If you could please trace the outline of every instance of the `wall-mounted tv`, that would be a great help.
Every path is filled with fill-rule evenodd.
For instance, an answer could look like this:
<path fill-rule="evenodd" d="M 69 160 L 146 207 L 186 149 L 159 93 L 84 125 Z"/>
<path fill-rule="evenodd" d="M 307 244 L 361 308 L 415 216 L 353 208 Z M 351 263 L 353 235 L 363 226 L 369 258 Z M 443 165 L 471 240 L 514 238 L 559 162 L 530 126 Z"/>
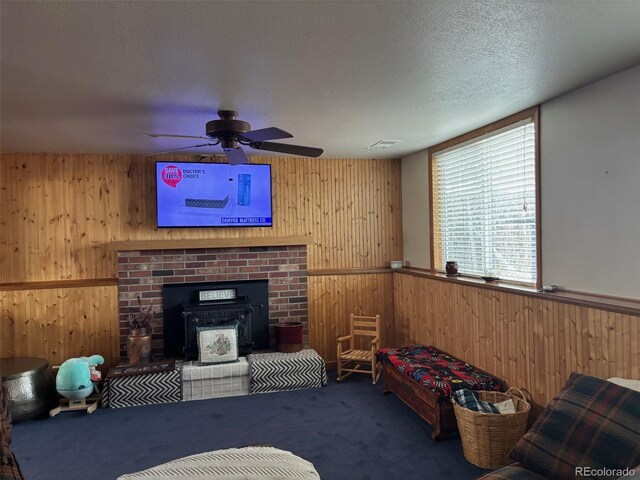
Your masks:
<path fill-rule="evenodd" d="M 156 191 L 157 227 L 162 228 L 192 227 L 272 227 L 271 166 L 267 164 L 246 164 L 231 166 L 225 163 L 156 162 Z"/>

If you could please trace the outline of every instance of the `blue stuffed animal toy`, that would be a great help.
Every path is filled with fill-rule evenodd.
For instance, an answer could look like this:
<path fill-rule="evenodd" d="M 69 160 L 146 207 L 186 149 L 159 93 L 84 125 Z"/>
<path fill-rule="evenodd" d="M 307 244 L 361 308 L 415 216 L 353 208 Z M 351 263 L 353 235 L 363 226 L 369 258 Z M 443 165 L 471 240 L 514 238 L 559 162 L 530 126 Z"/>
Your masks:
<path fill-rule="evenodd" d="M 81 400 L 92 394 L 98 387 L 91 381 L 100 379 L 99 373 L 94 367 L 104 363 L 104 358 L 100 355 L 94 355 L 90 357 L 71 358 L 67 360 L 60 366 L 56 378 L 56 388 L 59 394 L 70 400 Z"/>

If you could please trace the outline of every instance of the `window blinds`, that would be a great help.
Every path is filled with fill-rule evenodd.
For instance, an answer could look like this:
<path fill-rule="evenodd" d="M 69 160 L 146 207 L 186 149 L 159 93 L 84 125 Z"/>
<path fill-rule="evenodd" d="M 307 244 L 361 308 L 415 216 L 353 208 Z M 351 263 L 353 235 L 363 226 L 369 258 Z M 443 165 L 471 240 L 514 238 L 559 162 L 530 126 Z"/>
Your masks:
<path fill-rule="evenodd" d="M 536 226 L 535 125 L 532 119 L 527 119 L 481 137 L 436 153 L 432 157 L 432 168 L 434 247 L 435 269 L 444 271 L 446 261 L 457 261 L 460 273 L 476 275 L 490 275 L 505 279 L 529 283 L 536 283 Z"/>

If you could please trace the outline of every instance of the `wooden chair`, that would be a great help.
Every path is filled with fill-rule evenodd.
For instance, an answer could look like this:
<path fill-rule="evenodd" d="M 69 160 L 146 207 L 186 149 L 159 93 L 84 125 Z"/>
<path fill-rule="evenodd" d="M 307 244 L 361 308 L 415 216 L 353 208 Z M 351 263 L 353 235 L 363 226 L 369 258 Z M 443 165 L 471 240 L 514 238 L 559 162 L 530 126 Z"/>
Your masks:
<path fill-rule="evenodd" d="M 379 348 L 380 338 L 380 314 L 374 317 L 362 316 L 357 316 L 350 314 L 350 334 L 345 336 L 341 336 L 337 338 L 337 381 L 341 381 L 354 373 L 362 373 L 371 374 L 374 386 L 380 377 L 381 366 L 376 358 L 375 353 Z M 370 349 L 358 349 L 355 347 L 370 344 Z M 343 350 L 343 343 L 349 341 L 346 350 Z M 363 338 L 367 342 L 363 344 Z"/>

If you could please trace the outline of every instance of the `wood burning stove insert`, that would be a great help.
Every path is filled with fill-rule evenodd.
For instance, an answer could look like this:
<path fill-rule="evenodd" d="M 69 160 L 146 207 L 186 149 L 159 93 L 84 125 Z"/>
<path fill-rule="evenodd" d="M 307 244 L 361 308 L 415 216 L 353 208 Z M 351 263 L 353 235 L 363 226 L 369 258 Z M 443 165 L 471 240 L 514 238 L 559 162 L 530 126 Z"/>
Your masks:
<path fill-rule="evenodd" d="M 198 358 L 197 328 L 208 326 L 238 325 L 238 351 L 240 356 L 250 354 L 254 345 L 251 333 L 251 319 L 254 308 L 245 296 L 231 300 L 222 300 L 198 303 L 187 303 L 182 306 L 182 315 L 185 326 L 185 355 L 187 360 L 192 360 Z"/>
<path fill-rule="evenodd" d="M 238 346 L 240 355 L 251 353 L 252 349 L 269 349 L 269 333 L 268 280 L 250 281 L 207 282 L 176 284 L 164 284 L 163 289 L 163 337 L 165 358 L 185 358 L 189 360 L 198 358 L 197 326 L 214 326 L 238 323 Z"/>

